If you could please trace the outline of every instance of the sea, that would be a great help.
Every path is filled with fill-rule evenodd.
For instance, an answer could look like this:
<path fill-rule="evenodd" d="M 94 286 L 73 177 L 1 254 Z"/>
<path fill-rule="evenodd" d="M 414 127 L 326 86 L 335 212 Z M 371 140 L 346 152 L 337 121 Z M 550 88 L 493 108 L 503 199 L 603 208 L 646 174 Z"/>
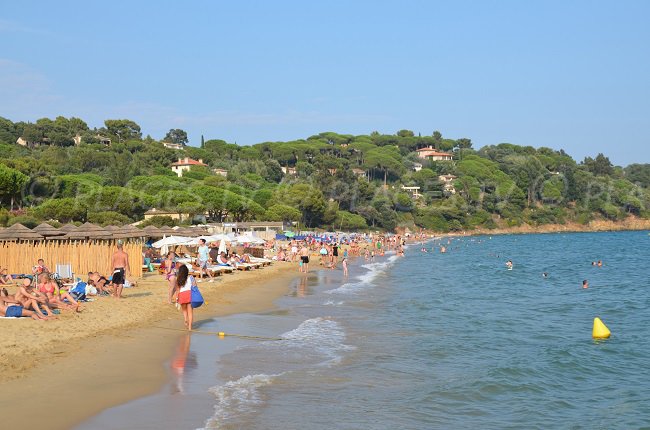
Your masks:
<path fill-rule="evenodd" d="M 367 262 L 363 257 L 350 260 L 348 277 L 340 270 L 319 269 L 312 262 L 312 271 L 293 280 L 273 311 L 204 320 L 195 334 L 184 336 L 167 364 L 171 380 L 161 392 L 110 409 L 80 425 L 77 429 L 317 429 L 650 429 L 650 237 L 646 231 L 525 235 L 474 236 L 436 239 L 408 246 L 404 257 L 390 253 Z M 610 339 L 594 340 L 591 333 L 595 316 L 600 318 L 612 332 Z M 512 271 L 505 267 L 508 260 L 514 262 Z M 591 265 L 601 259 L 602 267 Z"/>

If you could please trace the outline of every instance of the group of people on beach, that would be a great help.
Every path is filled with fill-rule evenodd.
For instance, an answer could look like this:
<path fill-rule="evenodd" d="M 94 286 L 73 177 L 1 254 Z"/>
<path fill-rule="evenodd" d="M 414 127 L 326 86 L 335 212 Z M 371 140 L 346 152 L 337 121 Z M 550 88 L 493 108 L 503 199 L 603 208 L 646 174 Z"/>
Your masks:
<path fill-rule="evenodd" d="M 50 270 L 43 259 L 38 259 L 36 264 L 32 268 L 32 274 L 22 275 L 14 293 L 10 294 L 6 287 L 14 284 L 14 278 L 8 274 L 8 269 L 0 269 L 0 285 L 4 285 L 0 291 L 0 316 L 7 317 L 30 317 L 34 319 L 43 321 L 55 318 L 63 311 L 81 312 L 80 298 L 85 297 L 85 293 L 76 293 L 71 289 L 75 284 L 64 285 L 59 276 Z M 112 295 L 117 298 L 121 297 L 125 281 L 130 272 L 128 257 L 127 253 L 123 250 L 122 242 L 118 242 L 117 249 L 110 260 L 114 271 L 110 280 L 96 272 L 89 272 L 87 284 L 95 288 L 97 295 Z"/>

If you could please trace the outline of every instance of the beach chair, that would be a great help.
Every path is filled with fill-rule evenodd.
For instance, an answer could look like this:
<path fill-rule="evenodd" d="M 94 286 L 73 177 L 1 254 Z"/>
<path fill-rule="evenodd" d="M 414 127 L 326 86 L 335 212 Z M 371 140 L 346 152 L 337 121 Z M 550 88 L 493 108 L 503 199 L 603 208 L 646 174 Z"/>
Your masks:
<path fill-rule="evenodd" d="M 58 263 L 60 264 L 56 264 L 56 269 L 55 273 L 59 276 L 59 279 L 74 279 L 72 268 L 71 264 L 62 264 Z"/>

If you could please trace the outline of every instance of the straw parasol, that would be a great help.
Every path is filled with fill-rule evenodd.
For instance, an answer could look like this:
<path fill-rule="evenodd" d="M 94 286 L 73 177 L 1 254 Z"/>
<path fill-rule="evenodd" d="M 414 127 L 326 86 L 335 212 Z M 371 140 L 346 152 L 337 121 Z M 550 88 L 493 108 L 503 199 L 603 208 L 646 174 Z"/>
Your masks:
<path fill-rule="evenodd" d="M 59 228 L 59 230 L 65 233 L 68 233 L 72 231 L 75 231 L 79 228 L 75 225 L 70 223 L 68 223 Z"/>
<path fill-rule="evenodd" d="M 121 227 L 113 225 L 109 225 L 102 228 L 107 231 L 112 232 L 120 231 L 121 229 Z"/>
<path fill-rule="evenodd" d="M 71 231 L 62 237 L 65 239 L 112 239 L 113 235 L 109 232 L 98 226 L 88 222 L 87 222 L 82 225 L 75 231 Z"/>
<path fill-rule="evenodd" d="M 164 227 L 159 228 L 159 232 L 162 236 L 169 235 L 175 235 L 177 231 L 176 230 L 172 228 L 167 226 L 162 226 Z"/>
<path fill-rule="evenodd" d="M 141 230 L 148 237 L 155 238 L 162 237 L 163 235 L 160 229 L 153 225 L 150 225 Z"/>
<path fill-rule="evenodd" d="M 43 239 L 42 235 L 30 229 L 19 223 L 16 223 L 10 227 L 0 231 L 0 240 L 8 241 L 15 240 L 38 240 Z"/>
<path fill-rule="evenodd" d="M 131 225 L 127 225 L 122 227 L 122 228 L 118 230 L 113 232 L 113 237 L 118 238 L 128 238 L 143 237 L 147 235 L 141 230 Z"/>
<path fill-rule="evenodd" d="M 46 223 L 42 223 L 32 229 L 32 231 L 37 233 L 45 237 L 60 236 L 64 235 L 66 233 Z"/>

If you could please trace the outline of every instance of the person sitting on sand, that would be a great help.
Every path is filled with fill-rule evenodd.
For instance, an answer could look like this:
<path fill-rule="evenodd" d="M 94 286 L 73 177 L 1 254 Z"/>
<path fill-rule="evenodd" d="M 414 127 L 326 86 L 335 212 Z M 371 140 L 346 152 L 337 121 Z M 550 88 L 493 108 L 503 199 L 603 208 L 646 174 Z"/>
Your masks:
<path fill-rule="evenodd" d="M 97 295 L 106 296 L 112 295 L 113 291 L 107 278 L 98 272 L 88 272 L 88 283 L 94 286 L 97 291 Z"/>
<path fill-rule="evenodd" d="M 46 296 L 39 293 L 34 290 L 34 285 L 32 280 L 28 278 L 25 278 L 13 298 L 17 304 L 21 305 L 24 309 L 32 310 L 42 317 L 45 317 L 43 309 L 49 317 L 54 315 L 53 309 L 57 306 L 52 306 Z M 10 296 L 8 297 L 5 294 L 5 298 L 11 298 Z"/>
<path fill-rule="evenodd" d="M 50 271 L 45 264 L 44 260 L 42 259 L 38 259 L 37 261 L 37 265 L 33 266 L 32 271 L 32 273 L 36 276 L 40 275 L 42 273 L 50 273 Z"/>
<path fill-rule="evenodd" d="M 7 317 L 30 317 L 35 320 L 45 320 L 48 318 L 41 316 L 35 312 L 28 310 L 21 306 L 14 303 L 8 302 L 4 297 L 0 297 L 0 316 Z"/>
<path fill-rule="evenodd" d="M 46 273 L 42 273 L 39 277 L 38 291 L 43 294 L 45 294 L 49 302 L 58 304 L 60 308 L 64 308 L 66 309 L 80 311 L 80 305 L 66 290 L 60 290 L 58 284 Z M 66 304 L 65 300 L 69 301 Z"/>
<path fill-rule="evenodd" d="M 8 269 L 5 268 L 0 271 L 0 285 L 6 285 L 11 284 L 13 280 L 11 276 L 8 273 Z"/>

